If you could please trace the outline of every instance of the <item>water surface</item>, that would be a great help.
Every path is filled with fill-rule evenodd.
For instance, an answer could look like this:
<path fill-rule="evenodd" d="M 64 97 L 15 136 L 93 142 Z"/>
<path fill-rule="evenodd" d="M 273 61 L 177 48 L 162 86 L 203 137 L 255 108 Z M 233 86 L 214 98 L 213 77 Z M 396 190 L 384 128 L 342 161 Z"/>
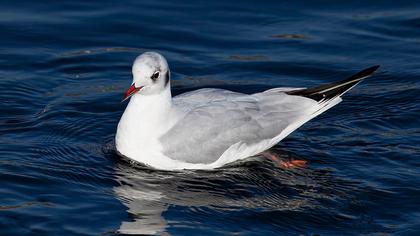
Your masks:
<path fill-rule="evenodd" d="M 101 1 L 96 3 L 88 1 L 4 2 L 0 3 L 0 101 L 0 235 L 111 235 L 128 233 L 162 235 L 414 235 L 420 234 L 420 170 L 419 148 L 420 134 L 418 119 L 420 84 L 420 4 L 415 1 L 372 1 L 368 3 L 354 1 L 338 4 L 334 1 L 287 3 L 268 1 L 260 4 L 250 1 L 187 1 L 174 3 L 170 1 Z M 303 126 L 273 149 L 282 158 L 308 160 L 308 168 L 288 170 L 276 167 L 270 160 L 257 157 L 216 170 L 168 172 L 154 170 L 123 160 L 115 154 L 113 141 L 117 123 L 126 105 L 119 102 L 131 79 L 131 63 L 136 56 L 146 50 L 155 50 L 165 55 L 170 65 L 173 77 L 173 95 L 203 87 L 215 87 L 250 93 L 281 86 L 305 87 L 335 81 L 369 66 L 381 64 L 380 72 L 348 93 L 341 104 Z"/>

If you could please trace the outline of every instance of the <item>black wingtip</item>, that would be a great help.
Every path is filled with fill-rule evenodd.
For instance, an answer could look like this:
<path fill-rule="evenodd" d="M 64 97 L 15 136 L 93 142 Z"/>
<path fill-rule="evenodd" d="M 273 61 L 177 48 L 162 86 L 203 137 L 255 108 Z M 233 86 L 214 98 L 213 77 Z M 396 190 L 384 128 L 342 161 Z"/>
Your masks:
<path fill-rule="evenodd" d="M 346 81 L 354 79 L 358 79 L 358 78 L 362 79 L 368 76 L 369 76 L 375 72 L 380 66 L 381 65 L 377 65 L 370 67 L 363 70 L 355 74 L 344 80 L 342 81 Z"/>
<path fill-rule="evenodd" d="M 294 95 L 306 97 L 320 102 L 333 99 L 334 98 L 340 96 L 356 85 L 360 82 L 365 78 L 371 75 L 381 66 L 377 65 L 365 69 L 343 80 L 329 84 L 323 85 L 317 87 L 306 89 L 296 90 L 285 92 L 290 95 Z"/>

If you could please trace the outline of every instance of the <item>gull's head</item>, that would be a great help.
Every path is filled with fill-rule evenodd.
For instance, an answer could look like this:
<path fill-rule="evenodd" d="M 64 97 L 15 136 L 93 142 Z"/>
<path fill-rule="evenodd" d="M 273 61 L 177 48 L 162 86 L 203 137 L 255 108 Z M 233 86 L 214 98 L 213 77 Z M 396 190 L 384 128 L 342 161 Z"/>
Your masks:
<path fill-rule="evenodd" d="M 133 64 L 132 69 L 133 79 L 132 83 L 130 87 L 126 92 L 124 96 L 123 101 L 127 100 L 127 99 L 136 94 L 149 95 L 157 94 L 165 90 L 169 86 L 170 72 L 166 59 L 161 55 L 155 52 L 145 52 L 136 58 Z"/>

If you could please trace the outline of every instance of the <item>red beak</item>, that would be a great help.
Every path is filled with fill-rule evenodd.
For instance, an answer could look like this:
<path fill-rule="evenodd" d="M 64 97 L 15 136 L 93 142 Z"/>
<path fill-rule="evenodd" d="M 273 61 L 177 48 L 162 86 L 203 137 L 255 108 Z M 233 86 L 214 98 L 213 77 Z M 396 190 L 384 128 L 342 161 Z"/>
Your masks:
<path fill-rule="evenodd" d="M 135 86 L 133 83 L 125 93 L 122 101 L 120 102 L 123 102 L 129 98 L 141 89 L 143 87 L 137 87 L 139 88 L 135 87 Z"/>

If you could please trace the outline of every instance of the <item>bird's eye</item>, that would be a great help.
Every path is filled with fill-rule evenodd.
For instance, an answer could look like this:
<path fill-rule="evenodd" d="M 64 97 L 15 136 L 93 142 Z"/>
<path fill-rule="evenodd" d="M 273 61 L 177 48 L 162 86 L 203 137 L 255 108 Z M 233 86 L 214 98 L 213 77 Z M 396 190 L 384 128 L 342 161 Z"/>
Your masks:
<path fill-rule="evenodd" d="M 151 79 L 156 80 L 159 76 L 160 75 L 159 71 L 156 71 L 156 73 L 155 71 L 151 77 Z"/>

